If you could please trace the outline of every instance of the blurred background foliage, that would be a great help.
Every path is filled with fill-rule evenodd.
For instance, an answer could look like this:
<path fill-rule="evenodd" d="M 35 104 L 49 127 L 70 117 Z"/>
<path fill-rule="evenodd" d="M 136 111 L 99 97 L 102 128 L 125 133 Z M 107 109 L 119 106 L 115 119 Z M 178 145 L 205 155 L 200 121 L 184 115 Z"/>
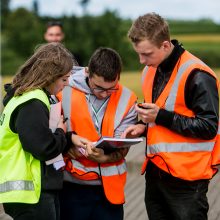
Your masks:
<path fill-rule="evenodd" d="M 95 49 L 100 46 L 105 46 L 113 48 L 119 52 L 123 60 L 124 70 L 128 71 L 141 70 L 142 68 L 139 63 L 137 56 L 133 50 L 132 46 L 127 37 L 127 32 L 131 26 L 132 20 L 119 17 L 117 11 L 105 11 L 102 15 L 96 16 L 88 15 L 85 10 L 84 16 L 78 17 L 74 15 L 57 17 L 41 16 L 38 13 L 38 7 L 37 0 L 33 1 L 33 6 L 31 11 L 24 8 L 19 8 L 15 10 L 10 10 L 9 5 L 11 0 L 1 0 L 1 61 L 2 61 L 1 70 L 1 75 L 14 75 L 17 69 L 33 52 L 37 44 L 44 43 L 43 37 L 45 30 L 45 26 L 48 21 L 55 20 L 59 20 L 63 23 L 65 36 L 64 45 L 78 58 L 81 65 L 87 65 L 89 58 Z M 207 19 L 201 19 L 203 20 L 193 21 L 169 20 L 172 38 L 176 38 L 183 43 L 183 46 L 199 57 L 208 64 L 213 67 L 220 67 L 220 24 L 215 23 L 211 20 Z M 82 4 L 82 7 L 86 6 Z"/>

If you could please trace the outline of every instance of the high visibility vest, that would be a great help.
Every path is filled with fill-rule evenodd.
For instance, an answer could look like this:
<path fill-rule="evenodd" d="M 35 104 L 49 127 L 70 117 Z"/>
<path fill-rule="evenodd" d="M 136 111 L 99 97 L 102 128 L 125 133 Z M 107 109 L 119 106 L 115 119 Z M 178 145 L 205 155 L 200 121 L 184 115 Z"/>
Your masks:
<path fill-rule="evenodd" d="M 15 109 L 20 105 L 32 99 L 37 99 L 43 102 L 49 108 L 50 106 L 48 98 L 45 93 L 41 90 L 37 89 L 23 94 L 23 95 L 14 97 L 9 101 L 4 110 L 1 116 L 0 123 L 0 203 L 16 202 L 17 203 L 31 203 L 29 204 L 37 203 L 39 200 L 41 189 L 41 176 L 40 161 L 35 158 L 29 153 L 23 150 L 18 134 L 11 131 L 9 124 L 11 116 Z"/>
<path fill-rule="evenodd" d="M 211 140 L 205 140 L 197 138 L 186 137 L 162 126 L 149 122 L 147 136 L 146 138 L 147 142 L 146 159 L 142 167 L 142 172 L 144 172 L 149 159 L 158 167 L 176 177 L 187 180 L 210 179 L 217 171 L 216 165 L 220 163 L 220 153 L 219 132 L 220 128 L 218 128 L 218 135 Z M 195 117 L 195 113 L 186 107 L 184 92 L 186 81 L 192 70 L 197 69 L 206 71 L 216 79 L 217 87 L 219 83 L 213 71 L 205 64 L 186 50 L 179 59 L 166 86 L 158 98 L 155 104 L 164 109 L 170 111 L 189 117 Z M 142 76 L 142 85 L 145 101 L 146 102 L 152 103 L 152 92 L 154 77 L 156 72 L 156 68 L 150 67 L 145 67 Z"/>
<path fill-rule="evenodd" d="M 220 122 L 218 126 L 218 131 L 215 144 L 214 148 L 212 152 L 212 164 L 213 170 L 214 168 L 217 172 L 216 168 L 217 170 L 216 166 L 220 164 Z"/>
<path fill-rule="evenodd" d="M 66 159 L 66 170 L 72 174 L 75 177 L 82 180 L 96 180 L 101 178 L 105 194 L 108 200 L 113 204 L 123 204 L 125 200 L 124 197 L 124 189 L 126 181 L 127 167 L 124 159 L 114 163 L 109 163 L 99 164 L 90 160 L 83 156 L 75 160 Z M 97 141 L 100 137 L 95 127 L 91 117 L 85 95 L 85 93 L 70 87 L 65 87 L 62 93 L 62 104 L 65 117 L 69 118 L 68 129 L 75 132 L 79 135 L 91 141 Z M 119 90 L 113 93 L 112 93 L 107 105 L 102 124 L 101 135 L 104 136 L 109 136 L 113 137 L 115 128 L 117 128 L 125 116 L 136 101 L 136 96 L 128 89 L 119 85 Z"/>

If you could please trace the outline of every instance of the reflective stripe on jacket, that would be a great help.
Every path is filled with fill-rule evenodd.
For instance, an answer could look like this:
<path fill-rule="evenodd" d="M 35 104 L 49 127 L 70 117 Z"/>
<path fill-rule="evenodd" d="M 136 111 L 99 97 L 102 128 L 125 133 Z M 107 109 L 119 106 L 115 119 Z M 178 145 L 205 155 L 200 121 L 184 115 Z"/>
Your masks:
<path fill-rule="evenodd" d="M 124 203 L 124 188 L 126 180 L 126 176 L 127 172 L 126 164 L 124 159 L 114 163 L 109 163 L 99 164 L 90 160 L 86 159 L 85 157 L 81 157 L 76 160 L 71 160 L 67 158 L 66 159 L 67 164 L 66 169 L 68 171 L 75 177 L 84 180 L 97 180 L 101 177 L 104 189 L 105 194 L 107 198 L 111 203 L 116 204 L 120 204 Z M 97 132 L 91 117 L 85 95 L 86 94 L 76 89 L 70 87 L 66 87 L 63 91 L 62 96 L 63 96 L 62 100 L 64 113 L 65 117 L 69 117 L 68 123 L 69 121 L 68 128 L 71 131 L 75 131 L 79 135 L 88 139 L 91 141 L 96 141 L 100 138 L 98 132 Z M 126 88 L 120 85 L 118 91 L 111 94 L 110 98 L 108 102 L 102 123 L 102 127 L 101 132 L 102 136 L 114 136 L 114 131 L 121 122 L 130 109 L 134 104 L 136 100 L 136 96 L 132 92 Z"/>
<path fill-rule="evenodd" d="M 219 154 L 220 150 L 219 139 L 219 134 L 211 140 L 205 140 L 188 137 L 186 137 L 154 123 L 148 123 L 147 142 L 147 151 L 146 160 L 143 166 L 143 172 L 145 169 L 149 159 L 161 169 L 171 174 L 176 177 L 187 180 L 210 179 L 217 170 L 214 166 L 220 163 Z M 216 78 L 214 73 L 207 65 L 187 51 L 185 51 L 181 56 L 175 67 L 167 84 L 155 103 L 156 105 L 169 111 L 174 111 L 175 113 L 190 117 L 195 117 L 195 114 L 186 106 L 184 92 L 186 81 L 192 70 L 197 69 L 204 70 Z M 142 87 L 145 99 L 145 102 L 152 102 L 152 90 L 154 77 L 156 73 L 156 69 L 151 67 L 146 67 L 143 72 L 142 79 Z M 217 78 L 216 81 L 218 86 Z"/>
<path fill-rule="evenodd" d="M 45 103 L 49 110 L 50 106 L 49 101 L 47 95 L 41 90 L 37 90 L 39 89 L 22 94 L 24 95 L 14 97 L 9 101 L 4 110 L 1 116 L 0 129 L 0 203 L 16 202 L 17 203 L 31 203 L 29 204 L 37 203 L 39 200 L 41 188 L 41 176 L 40 161 L 36 159 L 29 153 L 23 150 L 19 137 L 17 133 L 12 132 L 9 125 L 11 116 L 14 110 L 20 105 L 32 99 L 38 99 L 44 103 Z"/>

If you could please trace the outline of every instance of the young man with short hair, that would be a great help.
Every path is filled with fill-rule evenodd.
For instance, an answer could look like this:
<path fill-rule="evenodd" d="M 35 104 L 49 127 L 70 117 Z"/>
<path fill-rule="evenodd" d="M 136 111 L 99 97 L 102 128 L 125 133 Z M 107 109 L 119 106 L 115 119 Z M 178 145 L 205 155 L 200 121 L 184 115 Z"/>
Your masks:
<path fill-rule="evenodd" d="M 63 40 L 65 36 L 63 32 L 63 26 L 61 22 L 59 21 L 50 21 L 48 23 L 47 22 L 46 31 L 44 35 L 44 39 L 49 43 L 54 42 L 60 42 L 60 44 Z"/>
<path fill-rule="evenodd" d="M 145 130 L 147 143 L 146 150 L 146 159 L 143 165 L 143 172 L 146 172 L 146 181 L 145 202 L 149 218 L 151 220 L 167 219 L 180 220 L 198 219 L 203 220 L 207 219 L 207 214 L 209 206 L 206 194 L 208 190 L 209 181 L 217 171 L 216 165 L 220 163 L 219 155 L 220 149 L 218 124 L 219 122 L 219 102 L 218 85 L 219 83 L 215 74 L 209 67 L 200 60 L 184 49 L 177 40 L 170 40 L 169 27 L 166 21 L 160 15 L 153 13 L 149 13 L 137 18 L 132 25 L 128 33 L 134 49 L 139 57 L 140 63 L 146 65 L 143 71 L 142 78 L 142 85 L 145 102 L 141 105 L 146 109 L 135 107 L 142 121 L 142 123 L 129 127 L 124 133 L 123 137 L 130 136 L 135 137 L 141 135 Z"/>

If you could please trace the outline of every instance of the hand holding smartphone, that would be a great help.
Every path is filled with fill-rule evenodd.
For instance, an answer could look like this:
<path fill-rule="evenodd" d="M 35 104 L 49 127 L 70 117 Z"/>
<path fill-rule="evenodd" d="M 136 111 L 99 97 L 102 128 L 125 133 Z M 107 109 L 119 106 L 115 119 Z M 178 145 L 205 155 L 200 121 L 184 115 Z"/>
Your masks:
<path fill-rule="evenodd" d="M 151 109 L 148 107 L 143 106 L 143 103 L 138 103 L 138 107 L 142 109 Z"/>

